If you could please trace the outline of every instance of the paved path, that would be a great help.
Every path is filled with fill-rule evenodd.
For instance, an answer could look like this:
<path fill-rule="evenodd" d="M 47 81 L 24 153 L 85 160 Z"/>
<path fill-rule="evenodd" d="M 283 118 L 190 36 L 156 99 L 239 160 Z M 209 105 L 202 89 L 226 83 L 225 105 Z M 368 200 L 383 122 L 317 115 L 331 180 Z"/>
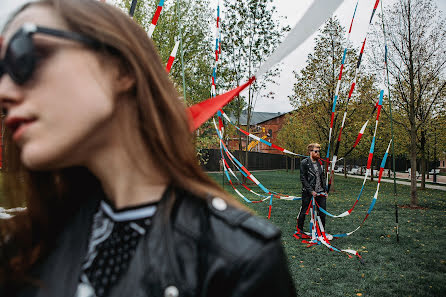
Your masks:
<path fill-rule="evenodd" d="M 443 191 L 446 191 L 446 184 L 440 183 L 442 184 L 434 184 L 436 185 L 426 183 L 425 186 L 430 189 L 435 189 Z M 396 183 L 399 184 L 406 185 L 410 186 L 410 181 L 406 181 L 396 180 Z M 358 175 L 348 175 L 350 174 L 346 175 L 349 177 L 361 179 L 364 179 L 364 176 Z M 383 178 L 381 180 L 382 182 L 393 183 L 393 179 Z M 334 173 L 337 175 L 344 176 L 344 174 L 342 173 Z M 417 182 L 417 187 L 420 187 L 422 183 L 418 182 Z M 373 179 L 377 181 L 379 179 L 376 177 Z"/>

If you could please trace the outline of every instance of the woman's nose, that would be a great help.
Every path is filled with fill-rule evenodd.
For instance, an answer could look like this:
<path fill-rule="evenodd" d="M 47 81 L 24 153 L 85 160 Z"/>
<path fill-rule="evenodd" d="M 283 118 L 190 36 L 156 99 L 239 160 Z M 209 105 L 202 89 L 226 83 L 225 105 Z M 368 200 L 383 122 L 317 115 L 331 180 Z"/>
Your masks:
<path fill-rule="evenodd" d="M 10 76 L 4 73 L 0 77 L 0 105 L 4 114 L 7 114 L 10 109 L 15 106 L 19 104 L 23 101 L 23 93 L 21 89 L 18 85 L 14 83 Z"/>

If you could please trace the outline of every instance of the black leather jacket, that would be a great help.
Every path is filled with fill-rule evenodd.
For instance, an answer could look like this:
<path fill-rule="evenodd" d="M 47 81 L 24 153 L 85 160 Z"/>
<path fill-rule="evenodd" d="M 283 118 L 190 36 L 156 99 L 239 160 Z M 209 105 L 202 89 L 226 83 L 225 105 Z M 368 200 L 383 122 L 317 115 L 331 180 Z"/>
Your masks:
<path fill-rule="evenodd" d="M 296 291 L 288 270 L 286 258 L 280 240 L 280 231 L 268 222 L 244 211 L 229 206 L 221 198 L 209 197 L 206 201 L 180 190 L 175 190 L 175 195 L 167 195 L 160 202 L 150 230 L 141 241 L 129 266 L 128 271 L 112 290 L 109 296 L 116 297 L 181 296 L 185 297 L 202 296 L 252 297 L 267 296 L 296 296 Z M 43 281 L 43 289 L 29 288 L 22 290 L 19 296 L 73 297 L 76 291 L 82 263 L 86 253 L 93 215 L 97 208 L 98 202 L 97 198 L 92 200 L 81 209 L 57 240 L 58 245 L 46 259 L 36 267 L 34 274 Z M 168 216 L 168 210 L 170 204 L 172 210 Z"/>
<path fill-rule="evenodd" d="M 302 183 L 302 195 L 311 195 L 311 191 L 315 191 L 316 183 L 316 173 L 313 167 L 312 160 L 308 157 L 301 161 L 300 168 L 300 179 Z M 325 176 L 321 166 L 319 162 L 316 163 L 319 168 L 320 179 L 322 184 L 322 188 L 327 191 L 325 180 Z"/>

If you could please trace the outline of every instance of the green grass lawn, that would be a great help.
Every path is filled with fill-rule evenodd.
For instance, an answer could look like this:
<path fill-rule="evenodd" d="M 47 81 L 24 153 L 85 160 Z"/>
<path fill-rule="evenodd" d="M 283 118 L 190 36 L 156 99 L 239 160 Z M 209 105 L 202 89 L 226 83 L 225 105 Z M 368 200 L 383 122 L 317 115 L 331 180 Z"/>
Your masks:
<path fill-rule="evenodd" d="M 366 264 L 361 264 L 357 257 L 350 258 L 344 254 L 333 252 L 321 245 L 309 247 L 292 237 L 296 224 L 296 217 L 302 201 L 289 201 L 273 199 L 271 222 L 282 230 L 282 240 L 288 256 L 289 267 L 295 282 L 299 295 L 312 296 L 446 296 L 446 192 L 428 189 L 418 192 L 420 209 L 399 208 L 399 242 L 396 242 L 395 215 L 393 183 L 382 183 L 377 203 L 363 227 L 349 237 L 333 240 L 332 244 L 338 248 L 358 250 Z M 377 183 L 368 181 L 366 185 L 360 201 L 351 215 L 343 218 L 327 218 L 326 226 L 327 232 L 334 234 L 353 231 L 363 219 L 375 192 Z M 342 176 L 336 176 L 334 184 L 335 192 L 328 197 L 327 210 L 333 214 L 339 214 L 352 207 L 360 189 L 363 180 L 352 178 L 346 179 Z M 260 182 L 273 191 L 300 196 L 301 187 L 299 179 L 299 171 L 292 172 L 278 171 L 254 172 Z M 410 186 L 398 185 L 396 203 L 400 205 L 407 205 L 410 200 Z M 259 215 L 266 218 L 268 213 L 268 203 L 245 204 Z M 256 200 L 256 196 L 248 193 L 241 185 L 238 189 L 249 199 Z M 209 174 L 222 185 L 222 175 Z M 230 185 L 226 183 L 225 188 L 228 192 L 236 196 Z M 253 191 L 262 192 L 259 188 L 252 186 Z M 310 224 L 308 216 L 304 229 Z"/>

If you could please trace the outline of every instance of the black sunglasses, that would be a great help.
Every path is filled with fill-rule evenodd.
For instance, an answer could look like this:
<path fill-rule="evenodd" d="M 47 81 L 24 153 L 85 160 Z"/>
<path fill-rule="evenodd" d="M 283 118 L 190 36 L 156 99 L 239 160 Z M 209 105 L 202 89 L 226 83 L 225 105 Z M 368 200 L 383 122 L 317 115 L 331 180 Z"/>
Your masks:
<path fill-rule="evenodd" d="M 318 153 L 320 153 L 320 150 L 313 150 L 313 152 Z"/>
<path fill-rule="evenodd" d="M 8 73 L 14 82 L 21 85 L 27 82 L 31 78 L 36 67 L 37 57 L 32 36 L 37 33 L 44 34 L 80 42 L 91 47 L 100 47 L 100 42 L 74 32 L 65 31 L 48 28 L 37 26 L 31 23 L 26 23 L 16 32 L 10 40 L 6 49 L 4 57 L 0 61 L 0 78 L 6 73 Z"/>

